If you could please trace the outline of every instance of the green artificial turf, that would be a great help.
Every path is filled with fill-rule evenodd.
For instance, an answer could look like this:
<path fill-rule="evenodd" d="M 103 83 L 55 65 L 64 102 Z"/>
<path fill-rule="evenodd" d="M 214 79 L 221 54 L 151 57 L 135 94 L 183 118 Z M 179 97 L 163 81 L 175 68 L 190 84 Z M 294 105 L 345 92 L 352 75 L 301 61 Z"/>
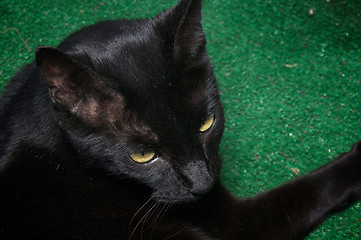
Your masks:
<path fill-rule="evenodd" d="M 361 109 L 361 5 L 360 1 L 318 0 L 297 1 L 293 0 L 213 0 L 204 0 L 203 23 L 207 37 L 209 55 L 214 66 L 221 92 L 221 98 L 225 108 L 226 124 L 220 151 L 224 159 L 222 178 L 226 186 L 237 195 L 248 196 L 270 189 L 297 176 L 297 168 L 300 176 L 328 162 L 341 153 L 349 150 L 353 143 L 361 139 L 360 113 Z M 1 0 L 0 5 L 0 42 L 1 48 L 0 89 L 4 87 L 13 75 L 24 64 L 34 60 L 34 50 L 39 45 L 47 45 L 56 46 L 69 34 L 84 26 L 106 19 L 149 17 L 176 3 L 176 0 L 61 0 L 57 1 L 39 0 Z M 328 219 L 325 223 L 314 231 L 307 239 L 361 239 L 361 203 L 357 203 L 349 209 Z"/>

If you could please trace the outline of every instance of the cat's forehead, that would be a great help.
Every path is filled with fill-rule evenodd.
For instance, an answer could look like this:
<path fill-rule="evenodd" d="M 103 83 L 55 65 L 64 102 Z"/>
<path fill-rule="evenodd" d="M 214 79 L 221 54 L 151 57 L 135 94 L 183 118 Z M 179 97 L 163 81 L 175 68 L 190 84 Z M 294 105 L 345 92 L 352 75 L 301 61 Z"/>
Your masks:
<path fill-rule="evenodd" d="M 70 49 L 66 49 L 66 52 L 94 71 L 99 75 L 109 80 L 133 81 L 142 81 L 146 78 L 155 78 L 161 74 L 167 64 L 167 57 L 163 53 L 167 54 L 167 48 L 164 44 L 162 38 L 151 26 L 148 20 L 139 21 L 128 21 L 110 22 L 108 27 L 112 32 L 112 37 L 106 38 L 107 32 L 100 28 L 91 29 L 89 37 L 80 39 L 70 39 L 72 45 Z M 102 36 L 102 41 L 93 38 L 98 36 Z"/>
<path fill-rule="evenodd" d="M 62 50 L 73 57 L 76 61 L 88 68 L 98 76 L 98 80 L 104 83 L 124 101 L 125 109 L 130 109 L 134 116 L 134 123 L 158 133 L 165 129 L 169 131 L 180 126 L 192 125 L 195 120 L 208 117 L 210 101 L 217 102 L 217 90 L 211 66 L 202 47 L 197 58 L 190 60 L 187 52 L 192 47 L 188 46 L 180 50 L 175 47 L 176 42 L 173 34 L 168 34 L 170 26 L 166 28 L 165 32 L 157 28 L 151 20 L 137 20 L 135 21 L 120 21 L 103 23 L 86 29 L 81 36 L 75 35 L 67 40 L 65 46 L 72 46 Z M 116 102 L 112 102 L 114 114 L 110 114 L 112 122 L 118 122 L 122 111 L 117 111 Z M 124 126 L 128 121 L 123 121 Z M 131 128 L 137 130 L 136 126 Z M 98 41 L 101 36 L 102 41 Z"/>

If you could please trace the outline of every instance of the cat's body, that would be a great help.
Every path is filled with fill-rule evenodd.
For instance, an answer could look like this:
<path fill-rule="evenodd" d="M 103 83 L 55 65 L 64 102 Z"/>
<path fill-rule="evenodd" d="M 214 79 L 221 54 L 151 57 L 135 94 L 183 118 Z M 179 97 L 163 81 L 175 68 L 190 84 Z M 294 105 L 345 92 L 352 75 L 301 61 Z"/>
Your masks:
<path fill-rule="evenodd" d="M 42 47 L 37 50 L 36 62 L 25 66 L 11 82 L 3 94 L 0 106 L 0 239 L 243 239 L 301 239 L 330 213 L 344 208 L 361 197 L 361 144 L 355 145 L 352 150 L 312 173 L 264 194 L 244 200 L 233 198 L 218 180 L 221 162 L 218 151 L 224 120 L 215 80 L 205 49 L 205 40 L 200 23 L 201 1 L 182 1 L 176 6 L 149 20 L 117 21 L 104 22 L 81 30 L 68 38 L 57 48 Z"/>

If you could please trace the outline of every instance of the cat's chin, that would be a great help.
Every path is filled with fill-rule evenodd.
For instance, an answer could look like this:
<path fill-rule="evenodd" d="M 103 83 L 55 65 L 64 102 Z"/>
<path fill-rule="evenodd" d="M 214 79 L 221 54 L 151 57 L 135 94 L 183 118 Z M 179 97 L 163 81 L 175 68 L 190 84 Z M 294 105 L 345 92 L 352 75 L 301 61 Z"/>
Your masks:
<path fill-rule="evenodd" d="M 188 203 L 197 201 L 201 199 L 203 195 L 190 195 L 192 196 L 176 197 L 153 197 L 153 199 L 157 202 L 163 203 L 166 204 L 172 203 L 172 204 L 176 203 L 177 204 Z"/>
<path fill-rule="evenodd" d="M 193 202 L 197 201 L 204 197 L 207 194 L 194 194 L 190 192 L 186 192 L 182 194 L 172 195 L 174 194 L 158 194 L 156 193 L 152 195 L 152 197 L 155 201 L 167 204 L 168 203 L 180 203 L 178 204 Z"/>
<path fill-rule="evenodd" d="M 184 203 L 193 202 L 197 201 L 201 199 L 206 195 L 210 193 L 216 183 L 217 182 L 212 179 L 209 180 L 211 181 L 205 182 L 203 180 L 203 184 L 199 184 L 200 188 L 189 188 L 180 186 L 178 187 L 173 187 L 169 189 L 165 190 L 165 189 L 154 190 L 152 194 L 152 197 L 155 201 L 165 203 Z"/>

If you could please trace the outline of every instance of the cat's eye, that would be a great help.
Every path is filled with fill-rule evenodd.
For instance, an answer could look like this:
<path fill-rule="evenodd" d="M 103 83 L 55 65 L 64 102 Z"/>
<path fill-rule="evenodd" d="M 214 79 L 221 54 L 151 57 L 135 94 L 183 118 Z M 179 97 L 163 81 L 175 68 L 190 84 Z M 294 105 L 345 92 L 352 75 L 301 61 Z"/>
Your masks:
<path fill-rule="evenodd" d="M 131 153 L 130 156 L 133 161 L 140 163 L 145 163 L 151 161 L 155 156 L 156 155 L 154 151 L 147 151 L 145 152 L 139 152 Z"/>
<path fill-rule="evenodd" d="M 203 133 L 204 132 L 205 132 L 210 129 L 213 125 L 215 118 L 214 114 L 213 116 L 212 114 L 207 120 L 203 122 L 199 130 L 199 131 Z"/>

